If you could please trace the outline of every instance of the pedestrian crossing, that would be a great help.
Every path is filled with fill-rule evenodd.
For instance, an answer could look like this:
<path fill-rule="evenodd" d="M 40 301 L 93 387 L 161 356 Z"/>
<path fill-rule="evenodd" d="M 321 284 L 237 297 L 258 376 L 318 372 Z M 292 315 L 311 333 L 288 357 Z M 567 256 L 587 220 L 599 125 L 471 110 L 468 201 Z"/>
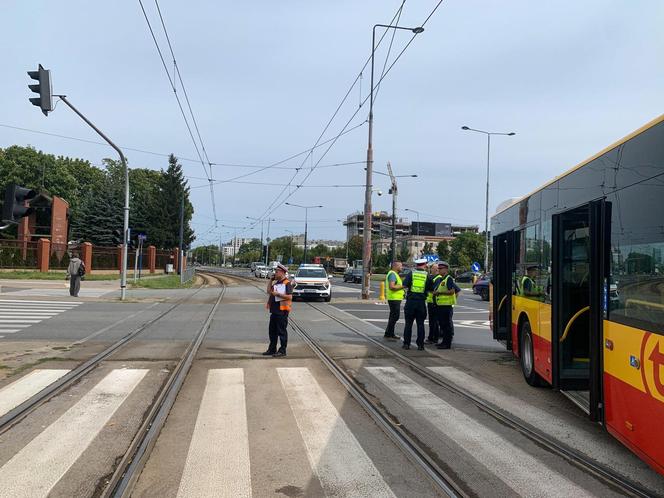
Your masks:
<path fill-rule="evenodd" d="M 80 305 L 83 302 L 77 301 L 51 301 L 29 300 L 20 300 L 0 299 L 0 339 L 10 334 L 14 334 L 42 321 L 51 318 Z"/>
<path fill-rule="evenodd" d="M 186 457 L 176 489 L 178 497 L 252 497 L 252 475 L 260 475 L 261 470 L 251 468 L 249 417 L 264 417 L 266 413 L 248 414 L 246 376 L 251 371 L 240 368 L 208 369 L 201 398 L 191 423 L 194 427 L 184 453 Z M 347 422 L 307 367 L 278 367 L 273 370 L 279 381 L 271 395 L 285 398 L 308 460 L 311 474 L 316 477 L 327 496 L 397 497 L 390 484 L 401 477 L 383 475 Z M 147 369 L 122 368 L 112 370 L 51 424 L 46 426 L 10 458 L 0 455 L 0 497 L 46 497 L 89 448 L 95 439 L 146 377 Z M 364 367 L 363 371 L 417 415 L 431 424 L 439 437 L 457 444 L 470 457 L 519 496 L 581 496 L 589 494 L 568 477 L 550 468 L 547 464 L 452 405 L 393 367 Z M 69 371 L 44 369 L 31 372 L 0 390 L 0 416 Z M 452 367 L 434 367 L 433 371 L 460 385 L 468 383 L 470 391 L 476 394 L 492 394 L 491 402 L 504 403 L 507 396 L 479 383 L 463 372 Z M 521 402 L 525 415 L 528 408 Z"/>

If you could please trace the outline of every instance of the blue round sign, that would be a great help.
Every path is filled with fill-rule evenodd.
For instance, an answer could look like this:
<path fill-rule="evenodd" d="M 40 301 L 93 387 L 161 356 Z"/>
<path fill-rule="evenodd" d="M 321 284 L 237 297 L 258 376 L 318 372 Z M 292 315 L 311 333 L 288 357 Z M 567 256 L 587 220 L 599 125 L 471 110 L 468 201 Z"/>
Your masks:
<path fill-rule="evenodd" d="M 480 264 L 477 262 L 473 262 L 471 266 L 471 270 L 474 272 L 479 272 L 481 268 Z"/>

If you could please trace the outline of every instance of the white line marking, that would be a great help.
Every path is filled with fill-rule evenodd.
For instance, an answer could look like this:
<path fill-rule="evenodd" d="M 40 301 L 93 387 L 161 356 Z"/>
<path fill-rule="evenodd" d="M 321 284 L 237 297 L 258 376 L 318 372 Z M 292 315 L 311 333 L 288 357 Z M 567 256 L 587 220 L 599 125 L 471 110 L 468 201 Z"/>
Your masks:
<path fill-rule="evenodd" d="M 41 322 L 43 320 L 38 320 L 18 319 L 0 319 L 0 323 L 28 323 L 32 323 L 32 324 Z"/>
<path fill-rule="evenodd" d="M 49 305 L 54 304 L 74 306 L 79 305 L 84 303 L 82 302 L 66 301 L 65 302 L 61 301 L 44 301 L 22 300 L 10 300 L 0 299 L 0 303 L 26 304 L 34 304 Z"/>
<path fill-rule="evenodd" d="M 327 496 L 343 497 L 347 496 L 372 497 L 395 497 L 393 493 L 346 424 L 307 368 L 297 367 L 293 368 L 276 368 L 304 442 L 312 469 L 318 477 Z"/>
<path fill-rule="evenodd" d="M 13 313 L 15 314 L 0 314 L 0 319 L 11 319 L 32 318 L 47 319 L 57 315 L 58 314 L 37 314 L 33 313 L 21 314 Z"/>
<path fill-rule="evenodd" d="M 23 329 L 0 329 L 0 333 L 4 333 L 11 334 L 21 331 Z"/>
<path fill-rule="evenodd" d="M 0 307 L 0 312 L 4 313 L 9 312 L 16 312 L 27 313 L 31 312 L 42 313 L 59 313 L 64 312 L 69 310 L 67 309 L 57 308 L 27 308 L 5 307 Z"/>
<path fill-rule="evenodd" d="M 550 435 L 583 452 L 589 454 L 597 460 L 610 465 L 620 465 L 620 457 L 611 449 L 613 445 L 597 438 L 596 435 L 575 426 L 549 412 L 536 407 L 517 397 L 504 393 L 497 388 L 474 377 L 454 367 L 427 367 L 432 371 L 459 386 L 459 387 L 509 413 Z"/>
<path fill-rule="evenodd" d="M 5 414 L 69 372 L 71 370 L 65 369 L 37 369 L 20 378 L 14 382 L 0 389 L 0 416 Z M 2 329 L 1 333 L 7 333 L 8 331 Z"/>
<path fill-rule="evenodd" d="M 242 368 L 210 370 L 197 418 L 177 496 L 182 497 L 217 497 L 222 498 L 251 497 L 252 493 L 244 378 Z"/>
<path fill-rule="evenodd" d="M 115 369 L 105 377 L 72 407 L 30 442 L 0 469 L 0 481 L 2 485 L 2 496 L 17 498 L 46 497 L 52 489 L 87 448 L 108 421 L 146 374 L 148 369 Z"/>
<path fill-rule="evenodd" d="M 411 408 L 447 437 L 455 442 L 480 463 L 485 466 L 507 485 L 520 495 L 525 497 L 564 496 L 589 496 L 588 491 L 580 487 L 493 431 L 441 399 L 392 367 L 367 367 L 366 370 L 396 394 Z"/>

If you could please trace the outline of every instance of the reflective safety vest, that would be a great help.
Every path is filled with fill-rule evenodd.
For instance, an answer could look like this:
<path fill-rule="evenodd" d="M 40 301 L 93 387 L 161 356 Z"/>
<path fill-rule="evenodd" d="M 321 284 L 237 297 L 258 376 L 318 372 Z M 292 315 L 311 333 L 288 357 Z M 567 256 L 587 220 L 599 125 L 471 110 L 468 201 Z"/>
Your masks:
<path fill-rule="evenodd" d="M 413 293 L 424 294 L 428 275 L 427 271 L 416 270 L 411 271 L 411 281 L 410 292 Z"/>
<path fill-rule="evenodd" d="M 429 291 L 427 294 L 426 302 L 429 303 L 434 303 L 434 300 L 433 291 Z M 433 277 L 434 287 L 434 289 L 438 281 L 439 280 L 443 278 L 442 276 L 438 274 Z"/>
<path fill-rule="evenodd" d="M 290 312 L 291 308 L 292 300 L 283 300 L 279 301 L 279 309 L 282 311 L 286 311 Z M 285 278 L 281 281 L 275 283 L 278 284 L 283 284 L 286 286 L 290 284 L 289 279 Z"/>
<path fill-rule="evenodd" d="M 387 273 L 385 282 L 386 290 L 386 297 L 388 301 L 398 301 L 403 300 L 404 296 L 404 292 L 403 288 L 398 290 L 391 290 L 390 285 L 389 278 L 391 274 L 394 274 L 396 278 L 396 285 L 401 286 L 402 284 L 402 280 L 397 272 L 391 270 Z"/>
<path fill-rule="evenodd" d="M 532 282 L 531 283 L 531 292 L 536 292 L 536 288 L 535 283 L 531 278 L 527 276 L 523 276 L 520 281 L 520 284 L 518 289 L 517 295 L 522 296 L 526 296 L 525 291 L 525 283 L 528 281 Z"/>
<path fill-rule="evenodd" d="M 454 306 L 456 303 L 456 291 L 451 294 L 441 294 L 434 296 L 436 300 L 436 304 L 439 306 Z M 442 280 L 438 286 L 438 289 L 446 289 L 448 285 L 448 279 L 451 279 L 451 277 L 448 273 Z M 454 283 L 453 278 L 451 283 Z"/>

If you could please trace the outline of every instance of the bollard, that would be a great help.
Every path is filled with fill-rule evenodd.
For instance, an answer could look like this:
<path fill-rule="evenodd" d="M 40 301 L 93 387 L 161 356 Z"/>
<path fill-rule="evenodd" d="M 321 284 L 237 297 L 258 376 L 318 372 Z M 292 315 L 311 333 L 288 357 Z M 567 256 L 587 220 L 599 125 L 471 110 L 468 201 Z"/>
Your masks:
<path fill-rule="evenodd" d="M 382 281 L 380 283 L 380 291 L 379 300 L 381 301 L 385 301 L 386 297 L 385 296 L 385 283 L 386 282 Z"/>

